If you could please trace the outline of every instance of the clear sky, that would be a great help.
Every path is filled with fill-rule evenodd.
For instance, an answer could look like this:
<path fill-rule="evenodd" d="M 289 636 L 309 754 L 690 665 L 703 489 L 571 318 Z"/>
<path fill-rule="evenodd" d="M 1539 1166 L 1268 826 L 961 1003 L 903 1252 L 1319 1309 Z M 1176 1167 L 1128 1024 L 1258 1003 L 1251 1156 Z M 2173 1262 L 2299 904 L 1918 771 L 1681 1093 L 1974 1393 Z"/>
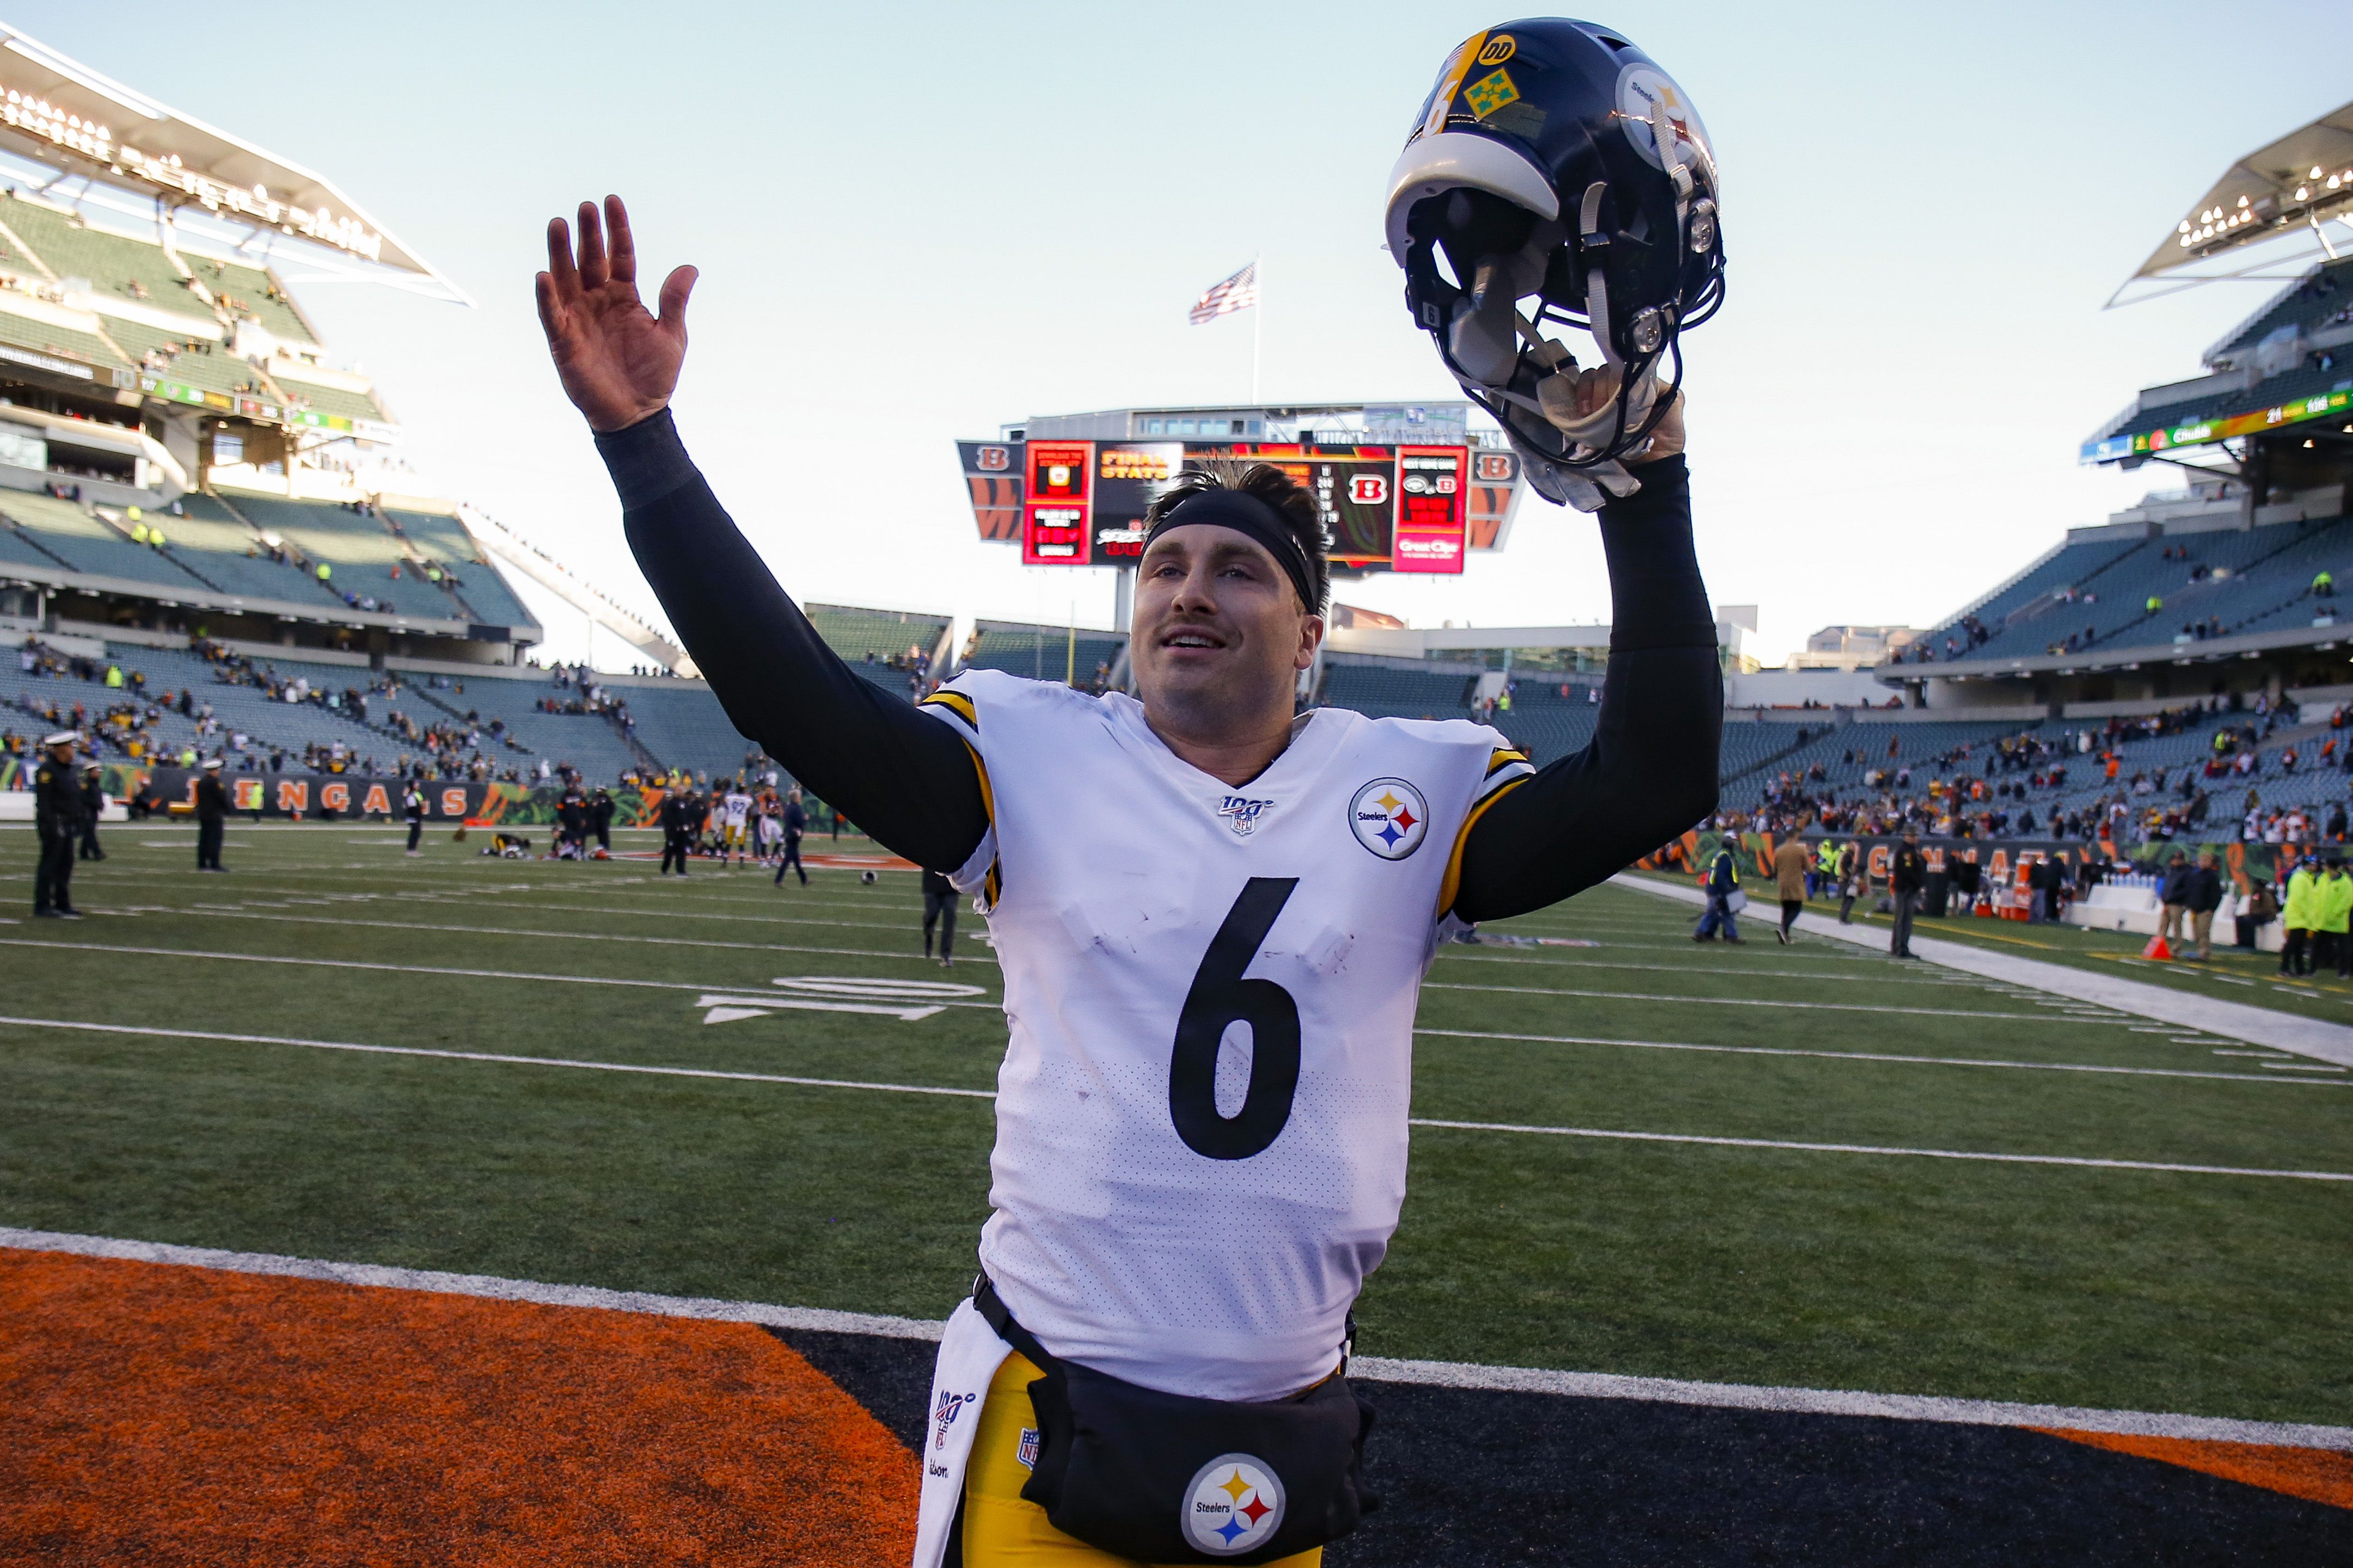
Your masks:
<path fill-rule="evenodd" d="M 524 531 L 625 600 L 649 605 L 593 449 L 548 370 L 530 300 L 545 216 L 611 189 L 629 198 L 653 276 L 681 260 L 702 268 L 679 416 L 690 447 L 788 589 L 817 601 L 1108 624 L 1108 574 L 1020 567 L 1016 551 L 976 542 L 950 442 L 1039 413 L 1246 397 L 1250 320 L 1187 327 L 1193 295 L 1255 255 L 1264 258 L 1264 393 L 1270 400 L 1441 398 L 1454 390 L 1403 310 L 1399 272 L 1377 245 L 1387 172 L 1444 52 L 1503 15 L 1449 0 L 1349 5 L 453 5 L 313 8 L 270 22 L 156 3 L 14 5 L 9 22 L 111 76 L 329 176 L 480 301 L 472 310 L 358 288 L 297 288 L 338 357 L 377 377 L 425 476 Z M 2168 479 L 2079 470 L 2076 444 L 2143 385 L 2195 374 L 2197 353 L 2260 302 L 2264 286 L 2228 285 L 2105 314 L 2100 305 L 2231 160 L 2353 97 L 2353 16 L 2332 3 L 1767 6 L 1631 0 L 1600 12 L 1680 79 L 1710 128 L 1725 179 L 1726 308 L 1690 339 L 1691 443 L 1701 554 L 1715 599 L 1763 605 L 1762 654 L 1774 660 L 1826 622 L 1932 624 L 2057 539 Z M 1529 500 L 1508 550 L 1454 579 L 1372 579 L 1344 596 L 1425 623 L 1536 624 L 1607 619 L 1609 597 L 1591 520 Z M 551 653 L 579 650 L 578 619 L 550 614 Z"/>

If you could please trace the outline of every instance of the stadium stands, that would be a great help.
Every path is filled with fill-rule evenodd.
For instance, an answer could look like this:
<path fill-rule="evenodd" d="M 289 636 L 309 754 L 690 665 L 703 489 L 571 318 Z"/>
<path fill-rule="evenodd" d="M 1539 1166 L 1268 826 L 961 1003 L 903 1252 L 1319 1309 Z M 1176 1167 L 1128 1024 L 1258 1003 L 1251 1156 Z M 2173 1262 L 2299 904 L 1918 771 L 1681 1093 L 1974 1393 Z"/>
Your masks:
<path fill-rule="evenodd" d="M 218 324 L 213 308 L 195 291 L 161 246 L 90 227 L 70 212 L 12 191 L 0 195 L 0 223 L 16 240 L 5 247 L 13 254 L 22 249 L 35 272 L 55 282 L 74 277 L 86 280 L 98 299 L 134 300 L 155 310 L 186 316 L 207 324 Z M 14 262 L 14 254 L 0 262 Z"/>
<path fill-rule="evenodd" d="M 252 529 L 212 497 L 195 491 L 181 498 L 179 513 L 153 516 L 148 521 L 165 534 L 165 552 L 195 574 L 222 592 L 251 598 L 303 604 L 319 596 L 315 581 L 295 565 L 271 558 Z"/>
<path fill-rule="evenodd" d="M 120 366 L 127 363 L 105 340 L 93 331 L 58 320 L 66 313 L 61 310 L 34 314 L 37 302 L 0 290 L 0 342 L 47 355 L 59 355 L 100 367 Z M 95 326 L 98 318 L 84 315 L 81 319 Z"/>
<path fill-rule="evenodd" d="M 34 492 L 0 490 L 0 515 L 35 545 L 43 560 L 63 563 L 68 570 L 153 584 L 157 589 L 188 591 L 204 585 L 201 580 L 173 560 L 169 554 L 132 542 L 127 534 L 80 504 Z"/>
<path fill-rule="evenodd" d="M 477 623 L 505 626 L 531 626 L 537 621 L 454 515 L 386 507 L 379 513 L 396 535 L 406 542 L 414 555 L 432 563 L 445 573 L 444 586 Z"/>
<path fill-rule="evenodd" d="M 823 640 L 869 681 L 886 691 L 913 700 L 922 683 L 918 677 L 928 675 L 934 652 L 950 623 L 947 616 L 812 604 L 802 606 Z"/>
<path fill-rule="evenodd" d="M 314 349 L 320 345 L 319 336 L 272 274 L 260 269 L 208 257 L 187 255 L 183 258 L 196 279 L 206 286 L 218 306 L 232 320 L 251 319 L 282 342 Z"/>
<path fill-rule="evenodd" d="M 699 681 L 649 680 L 615 689 L 637 721 L 638 742 L 666 766 L 682 768 L 714 776 L 729 774 L 741 766 L 749 742 L 735 729 L 709 689 Z"/>
<path fill-rule="evenodd" d="M 1085 629 L 1072 633 L 1070 627 L 979 620 L 963 659 L 965 668 L 1002 670 L 1029 679 L 1060 680 L 1068 677 L 1082 687 L 1092 686 L 1100 672 L 1106 672 L 1115 664 L 1126 640 L 1123 634 Z"/>
<path fill-rule="evenodd" d="M 322 414 L 360 420 L 387 422 L 387 415 L 371 396 L 345 389 L 322 384 L 281 373 L 275 380 L 294 407 L 311 409 Z"/>
<path fill-rule="evenodd" d="M 1451 667 L 1434 670 L 1359 656 L 1331 655 L 1326 657 L 1322 699 L 1326 705 L 1355 710 L 1371 716 L 1442 719 L 1472 717 L 1469 702 L 1476 689 L 1477 672 Z"/>
<path fill-rule="evenodd" d="M 260 373 L 216 341 L 198 332 L 173 332 L 142 321 L 109 318 L 104 321 L 105 332 L 130 363 L 196 389 L 231 395 L 253 393 L 261 386 Z"/>
<path fill-rule="evenodd" d="M 332 574 L 324 584 L 340 600 L 345 593 L 370 599 L 390 613 L 439 620 L 471 619 L 465 608 L 417 569 L 403 542 L 380 518 L 324 502 L 303 502 L 236 491 L 224 499 L 265 534 L 275 534 L 315 563 L 327 563 Z"/>

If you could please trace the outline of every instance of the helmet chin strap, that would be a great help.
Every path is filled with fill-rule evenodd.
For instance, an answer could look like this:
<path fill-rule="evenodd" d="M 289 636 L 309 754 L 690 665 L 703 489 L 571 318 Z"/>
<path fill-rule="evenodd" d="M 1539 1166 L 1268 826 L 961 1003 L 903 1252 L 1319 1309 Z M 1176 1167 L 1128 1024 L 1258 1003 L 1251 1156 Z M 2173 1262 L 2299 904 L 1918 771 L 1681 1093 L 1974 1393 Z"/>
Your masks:
<path fill-rule="evenodd" d="M 1607 363 L 1620 363 L 1610 326 L 1606 260 L 1609 239 L 1599 230 L 1599 205 L 1607 191 L 1607 182 L 1596 181 L 1585 192 L 1579 206 L 1579 256 L 1587 260 L 1587 311 L 1591 331 Z"/>

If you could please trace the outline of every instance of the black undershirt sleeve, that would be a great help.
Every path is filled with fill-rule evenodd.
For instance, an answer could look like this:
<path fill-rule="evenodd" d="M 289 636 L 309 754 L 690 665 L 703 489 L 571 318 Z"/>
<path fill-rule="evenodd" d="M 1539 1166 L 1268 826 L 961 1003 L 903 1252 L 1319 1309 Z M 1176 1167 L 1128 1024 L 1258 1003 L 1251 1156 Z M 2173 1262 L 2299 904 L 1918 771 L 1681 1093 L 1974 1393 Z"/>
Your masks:
<path fill-rule="evenodd" d="M 1723 689 L 1714 625 L 1694 548 L 1687 468 L 1680 454 L 1640 468 L 1641 490 L 1604 507 L 1599 517 L 1614 597 L 1612 636 L 1597 732 L 1585 750 L 1557 760 L 1502 795 L 1476 820 L 1466 840 L 1453 912 L 1466 922 L 1499 919 L 1545 907 L 1599 882 L 1690 827 L 1715 807 Z"/>
<path fill-rule="evenodd" d="M 731 520 L 683 448 L 668 409 L 623 430 L 596 437 L 623 504 L 627 536 L 639 566 L 731 721 L 813 792 L 888 848 L 925 868 L 950 873 L 966 862 L 989 826 L 976 769 L 964 741 L 947 726 L 860 677 L 828 647 Z"/>

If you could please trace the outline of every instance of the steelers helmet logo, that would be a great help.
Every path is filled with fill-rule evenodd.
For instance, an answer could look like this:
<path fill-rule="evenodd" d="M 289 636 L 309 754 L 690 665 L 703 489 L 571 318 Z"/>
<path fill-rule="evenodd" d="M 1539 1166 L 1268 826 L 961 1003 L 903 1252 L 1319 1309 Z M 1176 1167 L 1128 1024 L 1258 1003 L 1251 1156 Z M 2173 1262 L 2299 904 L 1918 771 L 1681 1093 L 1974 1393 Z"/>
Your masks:
<path fill-rule="evenodd" d="M 1198 1471 L 1186 1494 L 1180 1523 L 1185 1539 L 1201 1552 L 1218 1557 L 1229 1557 L 1254 1551 L 1271 1542 L 1284 1514 L 1284 1493 L 1279 1479 L 1264 1462 L 1248 1454 L 1224 1454 Z"/>
<path fill-rule="evenodd" d="M 1350 826 L 1360 844 L 1383 859 L 1401 860 L 1411 855 L 1426 838 L 1428 810 L 1423 795 L 1415 786 L 1398 778 L 1376 779 L 1357 791 L 1349 806 Z"/>

